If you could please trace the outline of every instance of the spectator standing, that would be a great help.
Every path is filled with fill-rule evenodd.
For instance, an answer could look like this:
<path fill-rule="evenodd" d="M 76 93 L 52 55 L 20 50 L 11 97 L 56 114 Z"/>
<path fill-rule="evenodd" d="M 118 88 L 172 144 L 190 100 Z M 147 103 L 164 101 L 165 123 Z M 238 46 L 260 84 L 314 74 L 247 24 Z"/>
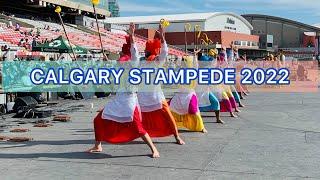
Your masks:
<path fill-rule="evenodd" d="M 31 29 L 28 33 L 29 36 L 33 36 L 33 29 Z"/>
<path fill-rule="evenodd" d="M 41 32 L 40 33 L 40 28 L 38 26 L 36 34 L 37 36 L 38 37 L 39 37 Z"/>
<path fill-rule="evenodd" d="M 5 61 L 9 52 L 10 48 L 6 45 L 5 45 L 2 50 L 3 52 L 2 58 L 4 62 Z"/>
<path fill-rule="evenodd" d="M 2 60 L 2 52 L 3 46 L 1 46 L 0 51 L 0 60 Z"/>
<path fill-rule="evenodd" d="M 10 28 L 14 27 L 13 26 L 12 20 L 10 19 L 9 18 L 8 27 Z"/>
<path fill-rule="evenodd" d="M 20 31 L 20 25 L 21 24 L 17 23 L 16 22 L 15 31 Z"/>
<path fill-rule="evenodd" d="M 37 44 L 36 39 L 37 38 L 33 38 L 33 40 L 31 44 L 31 50 L 33 50 L 34 46 L 35 48 Z"/>
<path fill-rule="evenodd" d="M 286 61 L 286 57 L 282 49 L 280 52 L 280 60 L 283 65 L 285 65 Z"/>
<path fill-rule="evenodd" d="M 28 40 L 26 37 L 24 46 L 26 49 L 30 49 L 30 47 L 29 38 Z"/>
<path fill-rule="evenodd" d="M 15 57 L 13 61 L 20 61 L 20 60 L 16 54 Z"/>
<path fill-rule="evenodd" d="M 22 47 L 24 43 L 24 39 L 22 39 L 24 38 L 20 39 L 18 46 Z"/>

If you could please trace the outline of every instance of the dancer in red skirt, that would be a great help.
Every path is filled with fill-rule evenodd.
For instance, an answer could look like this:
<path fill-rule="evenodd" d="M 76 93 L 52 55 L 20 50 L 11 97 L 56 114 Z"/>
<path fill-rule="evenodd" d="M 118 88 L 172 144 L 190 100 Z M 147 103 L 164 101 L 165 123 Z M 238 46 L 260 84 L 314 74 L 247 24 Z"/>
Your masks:
<path fill-rule="evenodd" d="M 148 85 L 147 88 L 138 92 L 138 98 L 142 113 L 142 123 L 144 127 L 151 137 L 164 137 L 174 135 L 176 140 L 177 144 L 182 145 L 186 143 L 180 138 L 175 120 L 170 110 L 160 85 Z M 146 56 L 146 60 L 142 67 L 147 68 L 161 68 L 165 62 L 168 54 L 168 48 L 165 40 L 164 33 L 164 28 L 160 24 L 158 33 L 159 31 L 160 38 L 156 38 L 152 40 L 149 40 L 146 44 L 146 48 L 145 52 Z"/>
<path fill-rule="evenodd" d="M 103 110 L 98 114 L 94 120 L 95 140 L 96 142 L 93 148 L 92 148 L 87 151 L 91 153 L 98 152 L 102 152 L 102 147 L 101 142 L 106 142 L 114 144 L 122 143 L 126 143 L 134 140 L 141 137 L 147 144 L 150 148 L 152 152 L 152 157 L 156 158 L 160 157 L 159 153 L 147 132 L 143 127 L 142 123 L 141 114 L 136 93 L 126 85 L 119 87 L 117 93 L 105 106 Z M 124 45 L 122 54 L 120 58 L 121 62 L 126 61 L 131 61 L 127 63 L 132 67 L 136 67 L 139 63 L 138 55 L 137 54 L 138 52 L 136 44 L 134 42 L 134 34 L 135 28 L 134 24 L 131 24 L 129 33 L 130 35 L 130 41 L 131 45 L 129 46 L 128 42 Z M 131 52 L 126 51 L 127 47 L 131 47 Z M 125 80 L 120 82 L 126 82 Z"/>

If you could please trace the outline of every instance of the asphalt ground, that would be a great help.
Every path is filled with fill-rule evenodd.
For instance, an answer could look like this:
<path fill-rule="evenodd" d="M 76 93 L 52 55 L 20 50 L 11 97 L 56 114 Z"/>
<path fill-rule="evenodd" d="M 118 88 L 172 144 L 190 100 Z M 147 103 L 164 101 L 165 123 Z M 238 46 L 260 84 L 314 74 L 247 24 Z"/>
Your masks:
<path fill-rule="evenodd" d="M 107 99 L 100 99 L 76 101 L 64 101 L 53 107 L 54 110 L 71 115 L 71 122 L 63 123 L 53 123 L 53 127 L 41 128 L 33 127 L 32 120 L 14 119 L 9 116 L 5 116 L 0 121 L 3 127 L 0 136 L 21 136 L 32 137 L 33 141 L 21 143 L 5 142 L 0 142 L 0 179 L 4 180 L 33 179 L 31 180 L 68 179 L 167 179 L 250 179 L 320 179 L 320 93 L 251 93 L 244 102 L 246 106 L 239 115 L 239 118 L 230 118 L 227 113 L 222 113 L 225 125 L 216 124 L 214 117 L 204 117 L 205 126 L 209 133 L 205 134 L 180 130 L 182 138 L 186 141 L 186 145 L 182 146 L 176 145 L 173 137 L 153 139 L 161 155 L 161 159 L 151 159 L 148 147 L 139 139 L 127 144 L 119 145 L 103 144 L 104 152 L 97 154 L 90 154 L 83 152 L 93 146 L 94 141 L 93 119 L 98 109 L 102 108 Z M 31 129 L 25 133 L 12 133 L 8 131 L 17 127 Z M 93 109 L 90 108 L 93 102 Z"/>

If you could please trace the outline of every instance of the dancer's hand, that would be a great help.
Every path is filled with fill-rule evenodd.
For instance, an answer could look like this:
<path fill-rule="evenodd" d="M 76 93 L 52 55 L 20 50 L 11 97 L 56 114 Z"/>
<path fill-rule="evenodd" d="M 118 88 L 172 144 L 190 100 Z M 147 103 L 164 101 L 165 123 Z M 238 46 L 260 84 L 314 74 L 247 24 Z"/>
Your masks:
<path fill-rule="evenodd" d="M 234 46 L 234 42 L 232 41 L 230 45 L 230 48 L 233 48 Z"/>
<path fill-rule="evenodd" d="M 129 35 L 132 35 L 133 37 L 135 30 L 135 24 L 134 23 L 130 23 L 129 32 L 128 30 Z"/>
<path fill-rule="evenodd" d="M 159 27 L 159 31 L 160 35 L 163 35 L 165 33 L 165 29 L 160 23 Z"/>
<path fill-rule="evenodd" d="M 128 32 L 130 36 L 130 40 L 133 45 L 135 41 L 134 40 L 135 26 L 135 24 L 134 23 L 130 23 L 129 32 Z"/>
<path fill-rule="evenodd" d="M 165 34 L 164 36 L 165 32 L 165 28 L 160 24 L 159 27 L 159 31 L 158 29 L 160 36 L 160 40 L 161 38 L 162 43 L 165 42 Z"/>
<path fill-rule="evenodd" d="M 201 49 L 194 49 L 194 54 L 196 55 L 201 52 Z"/>

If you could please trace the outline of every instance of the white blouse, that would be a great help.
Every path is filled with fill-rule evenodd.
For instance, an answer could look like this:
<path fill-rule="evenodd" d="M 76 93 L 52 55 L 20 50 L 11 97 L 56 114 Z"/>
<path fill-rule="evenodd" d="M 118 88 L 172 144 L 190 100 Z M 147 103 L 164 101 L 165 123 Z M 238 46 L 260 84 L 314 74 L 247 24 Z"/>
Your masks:
<path fill-rule="evenodd" d="M 137 107 L 139 108 L 138 99 L 136 94 L 133 89 L 129 84 L 128 86 L 128 82 L 124 80 L 120 82 L 126 84 L 121 84 L 119 88 L 117 88 L 117 92 L 115 96 L 106 104 L 103 111 L 102 116 L 103 119 L 110 120 L 121 123 L 132 122 L 133 120 L 133 116 L 134 112 Z M 135 43 L 133 43 L 131 47 L 131 52 L 132 58 L 129 64 L 129 66 L 133 67 L 137 67 L 139 64 L 138 49 Z"/>
<path fill-rule="evenodd" d="M 138 101 L 142 112 L 151 112 L 157 110 L 162 109 L 162 104 L 165 99 L 162 89 L 160 84 L 156 85 L 151 84 L 151 85 L 146 86 L 148 90 L 145 89 L 138 92 Z M 150 62 L 146 62 L 140 66 L 143 68 L 161 68 L 165 62 L 168 55 L 168 47 L 166 42 L 165 41 L 162 45 L 161 49 L 160 54 L 154 61 Z"/>

